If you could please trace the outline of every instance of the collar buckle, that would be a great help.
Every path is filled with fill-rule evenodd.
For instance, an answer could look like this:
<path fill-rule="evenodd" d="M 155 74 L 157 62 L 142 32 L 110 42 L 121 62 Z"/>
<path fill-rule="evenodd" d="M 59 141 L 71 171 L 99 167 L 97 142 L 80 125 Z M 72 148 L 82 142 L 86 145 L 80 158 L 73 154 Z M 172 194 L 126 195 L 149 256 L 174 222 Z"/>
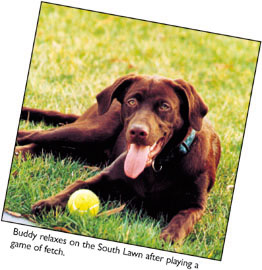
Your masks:
<path fill-rule="evenodd" d="M 155 158 L 152 162 L 152 167 L 155 172 L 158 173 L 162 170 L 163 167 L 160 163 L 158 170 L 155 166 Z"/>

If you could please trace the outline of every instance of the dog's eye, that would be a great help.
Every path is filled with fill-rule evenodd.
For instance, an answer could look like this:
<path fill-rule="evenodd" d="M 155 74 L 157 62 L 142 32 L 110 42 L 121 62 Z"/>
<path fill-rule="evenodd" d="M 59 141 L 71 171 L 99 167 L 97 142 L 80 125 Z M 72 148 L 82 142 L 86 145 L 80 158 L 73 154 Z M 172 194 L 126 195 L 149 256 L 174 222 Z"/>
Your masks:
<path fill-rule="evenodd" d="M 128 106 L 133 107 L 135 107 L 137 104 L 137 100 L 135 98 L 131 98 L 127 100 L 127 102 Z"/>
<path fill-rule="evenodd" d="M 171 107 L 170 106 L 168 103 L 164 102 L 160 104 L 159 109 L 161 111 L 169 111 Z"/>

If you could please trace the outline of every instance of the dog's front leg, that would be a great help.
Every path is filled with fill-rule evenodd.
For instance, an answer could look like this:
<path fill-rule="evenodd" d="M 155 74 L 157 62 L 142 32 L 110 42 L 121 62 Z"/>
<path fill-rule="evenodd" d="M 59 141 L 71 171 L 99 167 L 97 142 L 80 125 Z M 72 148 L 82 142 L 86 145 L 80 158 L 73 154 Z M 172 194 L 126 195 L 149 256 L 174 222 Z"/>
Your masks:
<path fill-rule="evenodd" d="M 166 241 L 170 241 L 175 242 L 184 239 L 192 230 L 195 224 L 202 216 L 204 212 L 204 209 L 200 208 L 191 208 L 179 212 L 178 214 L 174 216 L 168 225 L 163 229 L 161 233 L 160 238 Z"/>
<path fill-rule="evenodd" d="M 166 241 L 170 241 L 174 242 L 182 240 L 192 231 L 194 226 L 200 219 L 203 215 L 206 208 L 207 200 L 207 185 L 208 181 L 205 179 L 208 177 L 207 173 L 203 173 L 195 182 L 199 195 L 196 202 L 192 202 L 192 206 L 185 209 L 179 211 L 171 220 L 167 226 L 163 229 L 161 233 L 160 238 Z"/>
<path fill-rule="evenodd" d="M 44 211 L 48 212 L 48 211 L 52 209 L 59 208 L 64 209 L 66 206 L 69 198 L 71 194 L 80 189 L 93 189 L 98 190 L 103 187 L 103 184 L 108 181 L 112 181 L 123 178 L 123 169 L 122 170 L 119 168 L 123 168 L 123 163 L 125 158 L 126 153 L 124 153 L 116 159 L 112 164 L 96 175 L 86 180 L 87 181 L 78 180 L 73 183 L 67 187 L 62 191 L 56 195 L 40 201 L 36 202 L 32 207 L 32 212 L 37 215 Z"/>

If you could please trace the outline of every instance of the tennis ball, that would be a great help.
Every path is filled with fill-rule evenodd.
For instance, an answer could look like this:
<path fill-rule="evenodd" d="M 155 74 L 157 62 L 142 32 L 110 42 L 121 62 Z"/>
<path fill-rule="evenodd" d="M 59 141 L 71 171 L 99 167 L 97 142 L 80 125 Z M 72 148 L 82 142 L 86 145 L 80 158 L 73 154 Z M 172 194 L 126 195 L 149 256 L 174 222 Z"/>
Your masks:
<path fill-rule="evenodd" d="M 72 194 L 70 197 L 67 205 L 70 213 L 76 213 L 81 215 L 88 214 L 91 216 L 96 216 L 99 210 L 99 203 L 100 205 L 99 199 L 95 193 L 90 190 L 84 189 L 80 189 Z"/>

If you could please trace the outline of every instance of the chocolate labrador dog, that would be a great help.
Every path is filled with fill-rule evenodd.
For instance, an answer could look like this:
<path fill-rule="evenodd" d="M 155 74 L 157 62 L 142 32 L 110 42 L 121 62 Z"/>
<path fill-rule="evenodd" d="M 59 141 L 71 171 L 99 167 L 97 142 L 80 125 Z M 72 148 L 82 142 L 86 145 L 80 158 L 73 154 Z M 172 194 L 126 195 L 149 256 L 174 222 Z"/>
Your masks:
<path fill-rule="evenodd" d="M 32 206 L 33 213 L 37 214 L 58 207 L 65 207 L 70 195 L 78 189 L 88 188 L 98 192 L 116 193 L 125 199 L 138 203 L 151 215 L 156 216 L 164 212 L 169 218 L 169 222 L 162 232 L 160 237 L 165 240 L 177 241 L 182 239 L 192 230 L 194 225 L 202 216 L 206 208 L 208 193 L 213 186 L 220 157 L 220 140 L 211 125 L 204 117 L 209 110 L 192 85 L 180 79 L 174 80 L 162 77 L 130 74 L 119 78 L 110 86 L 97 95 L 97 103 L 91 107 L 81 116 L 64 114 L 53 111 L 44 111 L 35 109 L 23 108 L 21 118 L 38 121 L 43 119 L 48 123 L 68 123 L 62 126 L 45 131 L 18 131 L 16 152 L 36 154 L 43 150 L 56 152 L 75 153 L 85 157 L 88 162 L 95 163 L 110 159 L 111 164 L 94 176 L 84 181 L 78 180 L 56 195 L 39 201 Z"/>

